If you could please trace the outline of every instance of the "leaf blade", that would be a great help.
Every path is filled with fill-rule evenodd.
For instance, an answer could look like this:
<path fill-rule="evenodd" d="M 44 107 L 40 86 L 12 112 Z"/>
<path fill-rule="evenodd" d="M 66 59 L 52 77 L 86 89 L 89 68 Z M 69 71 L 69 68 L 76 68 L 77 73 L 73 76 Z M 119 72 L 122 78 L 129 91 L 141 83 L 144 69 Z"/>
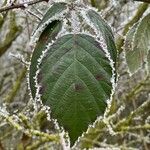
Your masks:
<path fill-rule="evenodd" d="M 141 68 L 143 64 L 146 60 L 148 52 L 150 45 L 150 14 L 147 15 L 147 16 L 142 19 L 138 26 L 134 36 L 133 39 L 133 41 L 132 50 L 126 52 L 126 59 L 130 73 L 133 74 L 139 69 Z"/>
<path fill-rule="evenodd" d="M 41 26 L 44 24 L 54 16 L 57 14 L 59 14 L 66 9 L 66 3 L 54 3 L 47 11 L 46 13 L 39 24 L 38 25 L 36 29 L 36 30 Z"/>
<path fill-rule="evenodd" d="M 77 139 L 83 132 L 87 130 L 89 124 L 92 124 L 99 115 L 103 115 L 106 107 L 106 100 L 110 97 L 112 86 L 111 80 L 112 74 L 112 69 L 110 63 L 103 50 L 97 42 L 91 37 L 87 35 L 81 34 L 73 35 L 75 34 L 69 34 L 62 37 L 56 41 L 48 51 L 40 66 L 40 80 L 37 81 L 42 87 L 42 96 L 41 98 L 44 104 L 50 106 L 51 112 L 52 117 L 57 119 L 60 125 L 64 127 L 67 132 L 68 130 L 71 141 L 72 146 Z M 85 38 L 89 42 L 85 43 Z"/>
<path fill-rule="evenodd" d="M 98 30 L 102 33 L 102 35 L 104 38 L 107 45 L 107 48 L 114 62 L 116 62 L 117 56 L 117 52 L 116 47 L 114 41 L 114 37 L 111 29 L 108 24 L 105 23 L 105 22 L 99 14 L 92 10 L 89 10 L 87 14 L 88 17 L 93 24 L 97 29 Z"/>

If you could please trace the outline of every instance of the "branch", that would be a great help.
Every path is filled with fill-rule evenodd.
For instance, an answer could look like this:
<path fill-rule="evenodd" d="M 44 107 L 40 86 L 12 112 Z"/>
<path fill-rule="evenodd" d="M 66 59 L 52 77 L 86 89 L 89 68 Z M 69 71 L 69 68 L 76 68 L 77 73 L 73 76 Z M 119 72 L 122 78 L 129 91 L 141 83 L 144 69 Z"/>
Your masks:
<path fill-rule="evenodd" d="M 123 102 L 126 102 L 132 100 L 135 95 L 136 97 L 137 93 L 137 91 L 139 91 L 138 94 L 140 91 L 141 93 L 142 87 L 143 87 L 149 83 L 150 81 L 150 76 L 148 75 L 145 79 L 141 81 L 137 84 L 135 85 L 137 86 L 133 87 L 133 89 L 126 95 L 125 96 L 123 100 L 125 101 Z M 141 89 L 141 90 L 140 90 L 140 89 Z"/>
<path fill-rule="evenodd" d="M 44 1 L 47 2 L 50 0 L 35 0 L 31 1 L 22 3 L 18 4 L 20 3 L 16 4 L 14 4 L 12 5 L 0 8 L 0 13 L 2 13 L 2 12 L 14 9 L 22 8 L 21 9 L 27 8 L 25 7 L 28 6 L 33 5 L 37 3 L 44 2 Z"/>
<path fill-rule="evenodd" d="M 23 131 L 22 132 L 30 137 L 37 137 L 44 138 L 50 141 L 54 141 L 58 143 L 60 142 L 60 135 L 57 133 L 53 134 L 49 134 L 42 131 L 37 130 L 35 129 L 25 128 L 22 126 L 17 122 L 18 118 L 19 117 L 15 115 L 9 116 L 11 115 L 7 112 L 6 108 L 0 107 L 0 117 L 4 117 L 6 119 L 7 123 L 8 123 L 17 130 L 19 131 Z M 17 121 L 16 119 L 17 117 Z"/>
<path fill-rule="evenodd" d="M 21 126 L 20 125 L 19 123 L 15 122 L 12 116 L 10 116 L 6 115 L 5 118 L 9 124 L 13 126 L 13 127 L 19 131 L 21 131 L 30 137 L 36 136 L 37 137 L 45 138 L 49 141 L 54 141 L 58 143 L 59 141 L 60 143 L 60 139 L 59 134 L 50 134 L 36 130 L 32 129 L 26 129 Z"/>
<path fill-rule="evenodd" d="M 47 142 L 49 142 L 49 139 L 45 138 L 40 138 L 40 141 L 36 141 L 34 142 L 30 145 L 26 147 L 26 150 L 33 150 L 37 149 L 42 145 L 43 145 Z"/>
<path fill-rule="evenodd" d="M 150 128 L 150 124 L 143 124 L 145 125 L 132 126 L 128 126 L 122 127 L 122 130 L 125 131 L 133 131 L 142 129 L 149 130 Z"/>
<path fill-rule="evenodd" d="M 118 131 L 122 131 L 122 128 L 125 126 L 129 126 L 130 123 L 134 117 L 140 115 L 138 114 L 143 114 L 147 111 L 145 110 L 149 110 L 150 104 L 150 100 L 149 99 L 147 100 L 140 106 L 135 110 L 134 111 L 130 113 L 130 115 L 123 119 L 118 122 L 115 126 L 115 130 Z"/>

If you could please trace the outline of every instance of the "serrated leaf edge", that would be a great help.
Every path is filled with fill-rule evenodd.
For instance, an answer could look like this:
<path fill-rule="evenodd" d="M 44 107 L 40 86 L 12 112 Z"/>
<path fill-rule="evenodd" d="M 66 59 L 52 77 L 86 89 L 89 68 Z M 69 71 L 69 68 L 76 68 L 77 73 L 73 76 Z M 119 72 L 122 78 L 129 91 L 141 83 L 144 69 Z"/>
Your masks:
<path fill-rule="evenodd" d="M 49 19 L 44 23 L 36 30 L 34 34 L 31 38 L 30 46 L 31 44 L 32 46 L 35 45 L 38 40 L 40 35 L 44 30 L 47 26 L 49 24 L 56 20 L 61 21 L 62 21 L 63 18 L 64 20 L 64 15 L 67 11 L 68 13 L 68 8 L 66 9 L 61 12 L 56 14 L 52 17 Z"/>

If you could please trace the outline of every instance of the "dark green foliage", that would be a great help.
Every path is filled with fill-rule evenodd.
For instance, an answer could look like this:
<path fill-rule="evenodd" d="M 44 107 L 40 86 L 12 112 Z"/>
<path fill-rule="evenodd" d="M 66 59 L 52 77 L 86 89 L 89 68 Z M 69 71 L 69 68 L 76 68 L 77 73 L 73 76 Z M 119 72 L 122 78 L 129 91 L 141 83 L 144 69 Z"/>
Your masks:
<path fill-rule="evenodd" d="M 126 51 L 126 59 L 129 69 L 130 73 L 134 73 L 142 67 L 142 66 L 147 60 L 148 51 L 150 50 L 150 14 L 149 14 L 143 18 L 139 23 L 138 25 L 133 26 L 127 35 L 128 35 L 127 40 L 125 42 L 125 49 L 129 49 L 127 50 Z M 129 40 L 130 42 L 130 48 L 127 47 L 127 44 Z M 130 39 L 128 38 L 129 36 L 130 38 Z"/>
<path fill-rule="evenodd" d="M 98 116 L 103 114 L 105 110 L 106 106 L 106 100 L 109 99 L 112 87 L 110 80 L 112 73 L 112 69 L 109 63 L 109 60 L 107 59 L 103 50 L 95 40 L 91 37 L 83 34 L 79 35 L 74 35 L 70 34 L 62 37 L 56 41 L 53 45 L 48 51 L 40 66 L 40 72 L 38 78 L 39 83 L 41 86 L 40 94 L 42 94 L 42 100 L 44 104 L 50 106 L 52 114 L 52 117 L 57 119 L 60 124 L 68 131 L 71 139 L 71 143 L 74 143 L 77 138 L 82 134 L 82 132 L 87 130 L 89 124 L 92 124 Z"/>
<path fill-rule="evenodd" d="M 63 3 L 56 3 L 50 8 L 37 28 L 37 30 L 42 29 L 42 34 L 41 34 L 33 52 L 30 68 L 29 78 L 31 91 L 33 98 L 37 98 L 37 96 L 41 95 L 41 100 L 43 104 L 50 107 L 52 118 L 57 119 L 58 123 L 68 132 L 71 140 L 71 145 L 73 145 L 80 135 L 88 129 L 88 126 L 94 122 L 96 118 L 103 115 L 107 106 L 107 100 L 109 100 L 113 86 L 112 83 L 113 69 L 113 62 L 116 63 L 117 53 L 112 32 L 110 27 L 105 22 L 95 11 L 87 9 L 87 18 L 93 25 L 87 23 L 89 34 L 82 33 L 82 26 L 80 34 L 75 32 L 73 27 L 75 27 L 73 21 L 75 22 L 78 18 L 74 19 L 71 12 L 74 8 L 70 5 Z M 56 16 L 62 15 L 62 11 L 66 10 L 65 9 L 67 5 L 69 11 L 64 14 L 64 18 L 58 20 Z M 61 28 L 64 28 L 69 31 L 64 35 L 60 34 Z M 83 14 L 74 14 L 80 18 L 84 18 Z M 49 20 L 54 16 L 54 21 Z M 91 34 L 94 29 L 95 35 Z M 39 90 L 35 87 L 40 86 Z M 54 44 L 51 43 L 54 38 Z M 99 40 L 103 38 L 103 42 Z M 56 37 L 59 32 L 59 37 Z M 109 52 L 106 52 L 107 48 Z M 37 85 L 34 85 L 37 81 Z M 64 20 L 66 21 L 64 25 Z M 102 37 L 97 38 L 98 36 Z"/>
<path fill-rule="evenodd" d="M 58 32 L 60 31 L 61 27 L 61 22 L 57 20 L 54 20 L 54 21 L 46 25 L 45 24 L 45 28 L 40 36 L 32 55 L 31 63 L 30 68 L 30 77 L 29 75 L 30 86 L 32 93 L 33 99 L 35 96 L 35 90 L 36 92 L 34 78 L 36 74 L 37 68 L 37 62 L 38 58 L 42 55 L 42 50 L 43 52 L 46 47 L 46 43 L 47 44 L 53 40 L 54 40 Z M 65 9 L 66 8 L 66 4 L 64 3 L 56 3 L 47 11 L 42 20 L 39 24 L 36 30 L 35 31 L 37 30 L 52 17 L 58 13 L 59 13 Z"/>
<path fill-rule="evenodd" d="M 35 77 L 37 69 L 37 65 L 38 61 L 37 63 L 38 58 L 42 55 L 42 51 L 46 48 L 46 43 L 47 45 L 49 41 L 50 42 L 54 39 L 55 39 L 56 36 L 59 31 L 60 31 L 61 27 L 61 22 L 59 21 L 54 21 L 48 25 L 42 33 L 41 36 L 40 36 L 35 48 L 33 52 L 31 61 L 30 70 L 30 77 L 29 75 L 30 86 L 32 93 L 33 99 L 35 96 L 36 89 L 35 86 L 34 77 Z"/>
<path fill-rule="evenodd" d="M 100 15 L 92 10 L 89 10 L 87 15 L 88 15 L 89 18 L 97 30 L 99 30 L 100 34 L 101 33 L 105 40 L 107 45 L 107 47 L 112 59 L 113 59 L 114 62 L 116 62 L 117 56 L 117 52 L 116 47 L 114 41 L 114 37 L 111 29 L 102 18 Z"/>

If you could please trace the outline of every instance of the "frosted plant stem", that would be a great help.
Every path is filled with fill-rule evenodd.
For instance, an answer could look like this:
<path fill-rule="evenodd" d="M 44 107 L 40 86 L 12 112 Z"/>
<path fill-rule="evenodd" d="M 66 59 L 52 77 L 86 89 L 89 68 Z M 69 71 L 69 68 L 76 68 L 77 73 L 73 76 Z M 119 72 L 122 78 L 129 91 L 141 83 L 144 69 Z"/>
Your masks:
<path fill-rule="evenodd" d="M 59 134 L 48 134 L 37 130 L 31 129 L 26 129 L 14 120 L 13 116 L 9 116 L 9 114 L 7 113 L 5 113 L 5 110 L 3 113 L 3 109 L 1 113 L 0 111 L 0 115 L 4 117 L 10 125 L 11 125 L 19 131 L 21 131 L 30 137 L 34 136 L 41 137 L 48 139 L 49 141 L 53 141 L 58 142 L 60 141 L 60 137 Z"/>
<path fill-rule="evenodd" d="M 50 0 L 34 0 L 32 1 L 21 3 L 16 4 L 8 6 L 7 6 L 0 8 L 0 13 L 4 12 L 5 11 L 9 11 L 9 10 L 21 8 L 22 9 L 26 8 L 26 6 L 28 6 L 33 5 L 37 3 L 44 2 L 44 1 L 47 2 Z"/>

